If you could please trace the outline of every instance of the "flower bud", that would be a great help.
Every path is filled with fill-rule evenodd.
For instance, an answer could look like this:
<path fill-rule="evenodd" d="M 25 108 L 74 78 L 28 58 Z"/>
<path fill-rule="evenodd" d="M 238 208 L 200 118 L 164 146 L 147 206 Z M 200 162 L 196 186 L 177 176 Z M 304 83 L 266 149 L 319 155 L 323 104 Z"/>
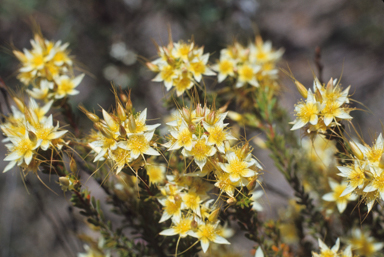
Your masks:
<path fill-rule="evenodd" d="M 28 136 L 31 142 L 32 141 L 35 145 L 37 141 L 37 137 L 35 133 L 31 131 L 28 131 Z"/>
<path fill-rule="evenodd" d="M 240 154 L 241 156 L 241 158 L 245 158 L 248 154 L 250 150 L 249 143 L 247 142 L 242 146 Z"/>
<path fill-rule="evenodd" d="M 121 104 L 119 102 L 117 105 L 117 114 L 120 120 L 121 121 L 125 121 L 127 117 L 125 111 L 125 110 Z"/>
<path fill-rule="evenodd" d="M 237 202 L 236 198 L 232 197 L 230 198 L 226 201 L 226 202 L 231 205 L 232 204 L 236 203 Z"/>
<path fill-rule="evenodd" d="M 125 107 L 127 112 L 130 112 L 132 110 L 133 106 L 133 105 L 130 98 L 129 97 L 126 103 L 126 107 Z"/>
<path fill-rule="evenodd" d="M 358 159 L 363 160 L 364 158 L 364 156 L 362 152 L 356 144 L 355 142 L 351 141 L 349 141 L 351 149 L 353 153 Z"/>
<path fill-rule="evenodd" d="M 137 128 L 135 119 L 134 118 L 132 114 L 129 118 L 128 123 L 128 128 L 130 133 L 135 133 Z"/>
<path fill-rule="evenodd" d="M 121 93 L 120 96 L 121 101 L 124 103 L 126 103 L 128 100 L 128 98 L 125 94 Z"/>
<path fill-rule="evenodd" d="M 327 84 L 326 89 L 328 92 L 332 92 L 333 90 L 333 78 L 330 78 L 329 82 Z"/>
<path fill-rule="evenodd" d="M 196 131 L 196 126 L 193 124 L 189 124 L 188 128 L 191 133 L 195 133 Z"/>
<path fill-rule="evenodd" d="M 72 173 L 76 173 L 77 171 L 77 165 L 75 160 L 73 159 L 75 158 L 71 158 L 69 165 L 70 170 Z"/>
<path fill-rule="evenodd" d="M 254 180 L 250 181 L 247 186 L 246 186 L 249 191 L 251 191 L 255 188 L 256 182 L 255 178 Z"/>
<path fill-rule="evenodd" d="M 16 97 L 13 97 L 13 99 L 18 109 L 22 112 L 24 112 L 25 105 L 24 104 L 21 100 Z"/>
<path fill-rule="evenodd" d="M 242 121 L 243 117 L 242 115 L 238 113 L 233 111 L 229 111 L 228 113 L 228 117 L 234 121 L 238 122 Z"/>
<path fill-rule="evenodd" d="M 217 220 L 220 210 L 220 208 L 218 208 L 216 209 L 210 213 L 209 217 L 208 218 L 209 221 L 211 222 L 215 222 Z"/>
<path fill-rule="evenodd" d="M 225 140 L 227 141 L 224 141 L 224 144 L 225 152 L 229 151 L 231 147 L 229 141 Z"/>
<path fill-rule="evenodd" d="M 127 134 L 125 128 L 121 125 L 120 124 L 119 129 L 120 136 L 125 137 L 126 137 Z"/>
<path fill-rule="evenodd" d="M 196 116 L 200 117 L 204 116 L 204 111 L 202 107 L 201 108 L 201 104 L 198 104 L 196 108 Z"/>
<path fill-rule="evenodd" d="M 215 113 L 216 115 L 215 111 L 213 111 L 209 113 L 206 121 L 208 121 L 206 122 L 212 125 L 215 123 Z"/>
<path fill-rule="evenodd" d="M 94 127 L 102 133 L 104 137 L 111 139 L 113 138 L 113 135 L 111 131 L 110 130 L 106 128 L 99 122 L 100 123 L 96 123 L 95 122 Z"/>
<path fill-rule="evenodd" d="M 59 180 L 60 185 L 64 187 L 69 187 L 70 183 L 70 180 L 66 177 L 60 177 Z"/>
<path fill-rule="evenodd" d="M 100 119 L 96 114 L 89 112 L 87 112 L 86 115 L 92 122 L 99 122 L 100 120 Z"/>
<path fill-rule="evenodd" d="M 299 81 L 295 81 L 295 84 L 297 89 L 302 96 L 302 97 L 306 99 L 308 95 L 308 91 Z"/>
<path fill-rule="evenodd" d="M 191 225 L 190 223 L 192 230 L 194 230 L 198 228 L 198 222 L 197 224 L 196 220 L 191 221 Z"/>
<path fill-rule="evenodd" d="M 186 122 L 189 123 L 191 116 L 190 110 L 184 107 L 183 107 L 182 111 L 182 115 Z"/>
<path fill-rule="evenodd" d="M 147 62 L 146 65 L 151 71 L 155 72 L 159 72 L 159 70 L 158 66 L 150 62 Z"/>

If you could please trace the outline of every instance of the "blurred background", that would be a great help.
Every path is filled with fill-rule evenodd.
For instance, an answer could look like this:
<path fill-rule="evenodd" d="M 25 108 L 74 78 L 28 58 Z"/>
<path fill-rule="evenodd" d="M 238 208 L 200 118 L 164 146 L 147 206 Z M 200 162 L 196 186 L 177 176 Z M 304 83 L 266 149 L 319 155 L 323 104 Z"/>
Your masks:
<path fill-rule="evenodd" d="M 80 126 L 87 132 L 90 125 L 78 111 L 76 106 L 81 103 L 88 109 L 108 108 L 114 100 L 111 90 L 111 81 L 125 89 L 131 89 L 134 105 L 140 110 L 147 107 L 149 118 L 163 117 L 167 112 L 162 106 L 162 98 L 165 94 L 163 84 L 150 81 L 155 75 L 144 66 L 144 60 L 153 60 L 157 55 L 154 41 L 161 45 L 168 43 L 168 26 L 175 41 L 182 39 L 186 41 L 193 37 L 197 45 L 205 45 L 205 51 L 213 54 L 209 60 L 213 63 L 219 56 L 220 49 L 236 41 L 246 44 L 259 34 L 266 40 L 271 40 L 275 48 L 285 48 L 285 53 L 279 67 L 291 69 L 296 78 L 307 87 L 311 87 L 313 82 L 315 47 L 320 46 L 322 55 L 321 61 L 324 66 L 323 79 L 342 77 L 344 87 L 350 85 L 353 98 L 365 105 L 370 112 L 353 112 L 354 122 L 361 130 L 366 142 L 371 143 L 375 132 L 380 131 L 384 113 L 384 3 L 380 0 L 324 0 L 320 1 L 282 0 L 163 0 L 159 1 L 143 0 L 91 0 L 75 1 L 21 0 L 0 0 L 0 76 L 8 86 L 17 91 L 21 86 L 15 77 L 19 62 L 11 54 L 12 47 L 30 49 L 29 41 L 33 36 L 31 19 L 35 20 L 40 26 L 44 36 L 51 40 L 69 42 L 71 51 L 77 62 L 88 74 L 79 87 L 81 93 L 70 100 L 79 117 Z M 0 176 L 0 256 L 74 256 L 83 250 L 82 243 L 75 235 L 75 231 L 81 229 L 80 217 L 75 210 L 70 209 L 69 199 L 65 198 L 58 188 L 55 177 L 44 179 L 57 194 L 52 193 L 33 176 L 28 176 L 28 192 L 16 169 Z M 279 187 L 290 196 L 289 188 L 268 159 L 268 152 L 255 152 L 266 168 L 265 180 Z M 284 86 L 280 97 L 281 103 L 292 114 L 294 104 L 300 97 L 289 78 L 282 74 L 281 79 Z M 286 204 L 286 199 L 271 192 L 268 196 L 269 202 L 264 203 L 267 216 L 276 216 L 278 207 Z M 97 197 L 104 198 L 103 193 L 88 180 L 87 185 Z M 0 171 L 6 165 L 2 160 L 5 155 L 4 145 L 0 144 Z M 235 237 L 233 246 L 238 249 L 245 238 Z M 250 255 L 247 249 L 244 256 Z"/>

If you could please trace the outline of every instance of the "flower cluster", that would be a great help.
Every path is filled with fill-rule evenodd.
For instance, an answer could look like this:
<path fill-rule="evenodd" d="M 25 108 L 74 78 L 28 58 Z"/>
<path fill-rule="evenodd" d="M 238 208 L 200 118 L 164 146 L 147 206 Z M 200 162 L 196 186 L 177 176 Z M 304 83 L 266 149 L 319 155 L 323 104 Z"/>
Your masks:
<path fill-rule="evenodd" d="M 67 130 L 60 130 L 58 121 L 54 127 L 52 115 L 46 116 L 53 102 L 52 100 L 43 106 L 39 106 L 34 99 L 30 99 L 28 106 L 18 98 L 14 97 L 14 101 L 17 107 L 11 105 L 12 114 L 7 117 L 5 122 L 0 127 L 3 133 L 7 138 L 3 140 L 10 143 L 5 145 L 7 148 L 9 153 L 4 160 L 10 162 L 5 168 L 3 172 L 5 172 L 11 169 L 16 165 L 28 171 L 29 170 L 36 172 L 41 162 L 42 163 L 50 158 L 44 158 L 46 154 L 43 153 L 50 149 L 54 151 L 60 150 L 64 146 L 65 142 L 62 138 L 67 132 Z"/>
<path fill-rule="evenodd" d="M 195 109 L 184 108 L 175 114 L 175 120 L 168 123 L 170 132 L 169 141 L 163 145 L 171 152 L 179 151 L 186 165 L 172 176 L 167 176 L 167 184 L 160 189 L 164 196 L 158 200 L 163 206 L 163 214 L 160 223 L 172 218 L 172 227 L 160 233 L 166 236 L 178 235 L 183 238 L 187 236 L 196 237 L 201 243 L 202 249 L 206 253 L 210 242 L 221 244 L 230 243 L 225 239 L 228 235 L 219 223 L 218 216 L 220 210 L 219 203 L 222 199 L 221 196 L 214 204 L 208 193 L 215 187 L 221 191 L 220 196 L 227 194 L 227 203 L 235 202 L 235 188 L 246 186 L 251 189 L 255 186 L 262 167 L 251 155 L 251 149 L 248 144 L 231 146 L 230 141 L 236 140 L 226 128 L 227 124 L 223 123 L 227 114 L 221 110 L 212 110 L 206 106 L 202 107 L 199 103 Z M 252 191 L 249 200 L 254 210 L 260 211 L 262 207 L 256 201 L 261 195 L 260 191 Z"/>
<path fill-rule="evenodd" d="M 168 91 L 174 86 L 178 97 L 181 96 L 185 91 L 191 89 L 195 83 L 199 83 L 202 79 L 202 75 L 211 76 L 216 74 L 208 67 L 207 63 L 209 58 L 209 53 L 204 54 L 204 50 L 203 47 L 197 47 L 193 42 L 187 43 L 180 41 L 177 43 L 170 42 L 168 46 L 158 47 L 158 52 L 159 58 L 153 61 L 147 63 L 147 67 L 151 70 L 159 74 L 152 80 L 156 82 L 163 82 Z"/>
<path fill-rule="evenodd" d="M 145 159 L 144 155 L 156 156 L 161 154 L 153 148 L 155 145 L 153 138 L 155 130 L 161 124 L 151 125 L 146 125 L 147 113 L 146 109 L 141 112 L 134 112 L 130 98 L 124 97 L 126 101 L 125 109 L 119 99 L 117 98 L 116 110 L 112 112 L 108 112 L 102 108 L 103 120 L 96 115 L 83 109 L 87 116 L 94 122 L 94 127 L 98 130 L 92 132 L 88 139 L 89 145 L 96 155 L 94 161 L 101 161 L 107 159 L 112 163 L 112 168 L 118 173 L 125 167 L 132 169 L 136 165 L 141 165 Z"/>
<path fill-rule="evenodd" d="M 352 109 L 348 107 L 349 99 L 348 97 L 349 87 L 343 91 L 338 81 L 331 78 L 327 84 L 321 84 L 317 78 L 315 78 L 313 86 L 313 93 L 310 88 L 308 91 L 300 82 L 296 81 L 295 83 L 301 95 L 306 98 L 305 102 L 301 101 L 295 107 L 295 113 L 296 119 L 292 122 L 293 126 L 290 130 L 294 130 L 302 128 L 306 125 L 306 132 L 309 133 L 313 132 L 318 133 L 325 133 L 327 129 L 337 126 L 341 120 L 350 120 L 353 118 L 348 114 Z"/>
<path fill-rule="evenodd" d="M 83 74 L 76 77 L 73 74 L 73 61 L 67 49 L 68 43 L 62 44 L 61 41 L 54 42 L 43 39 L 41 35 L 35 34 L 34 40 L 31 40 L 32 49 L 30 50 L 24 49 L 23 52 L 15 50 L 13 51 L 14 55 L 18 58 L 22 66 L 19 70 L 18 78 L 23 84 L 27 85 L 32 84 L 32 90 L 27 90 L 28 94 L 33 98 L 48 101 L 51 99 L 60 99 L 70 95 L 75 95 L 79 93 L 75 88 L 79 85 L 85 75 Z"/>
<path fill-rule="evenodd" d="M 218 83 L 223 81 L 228 77 L 233 77 L 236 81 L 236 87 L 239 88 L 247 84 L 257 87 L 266 83 L 271 84 L 276 83 L 278 73 L 278 69 L 276 68 L 276 64 L 283 54 L 283 50 L 281 49 L 274 51 L 270 41 L 263 42 L 262 38 L 259 35 L 254 42 L 250 44 L 246 47 L 244 47 L 237 42 L 233 45 L 221 50 L 220 54 L 220 58 L 217 64 L 212 67 L 218 74 Z"/>
<path fill-rule="evenodd" d="M 330 248 L 320 239 L 318 239 L 320 249 L 320 253 L 318 253 L 312 252 L 312 257 L 352 257 L 357 255 L 352 255 L 352 246 L 350 245 L 342 251 L 343 250 L 339 250 L 340 246 L 340 241 L 339 237 L 336 241 L 335 245 L 331 248 Z"/>
<path fill-rule="evenodd" d="M 342 191 L 341 197 L 345 196 L 351 193 L 357 194 L 362 197 L 370 212 L 375 201 L 380 198 L 384 200 L 384 172 L 382 162 L 382 155 L 384 152 L 384 143 L 382 135 L 381 133 L 376 140 L 375 144 L 372 147 L 364 143 L 362 144 L 352 141 L 350 141 L 350 147 L 353 153 L 351 164 L 344 166 L 337 166 L 340 172 L 338 175 L 344 178 L 348 184 L 343 192 Z"/>

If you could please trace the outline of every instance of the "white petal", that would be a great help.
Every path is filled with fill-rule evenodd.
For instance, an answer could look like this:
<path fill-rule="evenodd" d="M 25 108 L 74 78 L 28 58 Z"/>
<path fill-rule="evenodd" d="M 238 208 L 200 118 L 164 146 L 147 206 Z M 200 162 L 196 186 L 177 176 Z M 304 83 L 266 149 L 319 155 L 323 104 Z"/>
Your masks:
<path fill-rule="evenodd" d="M 10 170 L 15 166 L 17 162 L 16 161 L 12 161 L 4 168 L 3 173 L 4 173 Z"/>
<path fill-rule="evenodd" d="M 154 149 L 155 148 L 150 147 L 143 153 L 145 154 L 154 156 L 158 156 L 161 154 Z"/>
<path fill-rule="evenodd" d="M 209 241 L 207 240 L 201 240 L 200 243 L 201 241 L 201 246 L 204 253 L 206 252 L 209 246 Z"/>
<path fill-rule="evenodd" d="M 325 194 L 322 198 L 323 200 L 331 202 L 335 201 L 334 195 L 332 192 L 330 193 Z"/>
<path fill-rule="evenodd" d="M 165 236 L 170 236 L 178 234 L 174 231 L 176 230 L 172 228 L 164 230 L 158 234 Z"/>
<path fill-rule="evenodd" d="M 264 257 L 264 254 L 261 248 L 262 247 L 258 247 L 257 251 L 256 252 L 254 257 Z"/>
<path fill-rule="evenodd" d="M 218 244 L 230 244 L 230 242 L 226 239 L 220 236 L 216 235 L 216 236 L 213 241 L 214 242 Z"/>

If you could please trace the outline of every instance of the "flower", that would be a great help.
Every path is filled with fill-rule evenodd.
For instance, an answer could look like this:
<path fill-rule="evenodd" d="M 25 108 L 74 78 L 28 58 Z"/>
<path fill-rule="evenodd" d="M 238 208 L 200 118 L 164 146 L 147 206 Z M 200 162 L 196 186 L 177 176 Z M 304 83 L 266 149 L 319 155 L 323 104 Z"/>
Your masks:
<path fill-rule="evenodd" d="M 301 103 L 295 106 L 295 115 L 297 116 L 296 120 L 291 123 L 295 125 L 291 128 L 291 130 L 295 130 L 301 128 L 307 124 L 309 121 L 312 125 L 316 125 L 318 121 L 318 115 L 321 110 L 321 108 L 320 103 L 317 102 L 311 90 L 309 88 L 308 92 L 308 96 L 305 103 Z"/>
<path fill-rule="evenodd" d="M 249 199 L 253 202 L 251 202 L 252 208 L 252 210 L 257 211 L 259 212 L 263 210 L 263 207 L 256 201 L 263 195 L 263 191 L 257 191 L 255 190 L 251 192 L 248 194 L 252 194 L 251 198 Z"/>
<path fill-rule="evenodd" d="M 53 93 L 55 98 L 58 99 L 64 98 L 68 95 L 75 95 L 79 94 L 79 91 L 75 89 L 81 82 L 84 76 L 84 74 L 82 74 L 72 79 L 66 75 L 58 76 L 60 77 L 55 77 L 54 80 L 57 86 L 57 90 Z"/>
<path fill-rule="evenodd" d="M 236 182 L 240 180 L 243 177 L 251 177 L 257 175 L 257 173 L 253 170 L 248 168 L 258 163 L 257 162 L 257 161 L 252 159 L 248 161 L 246 160 L 242 160 L 233 152 L 229 152 L 226 156 L 228 163 L 219 163 L 220 166 L 223 171 L 229 174 L 229 178 L 232 182 Z"/>
<path fill-rule="evenodd" d="M 119 147 L 124 149 L 126 150 L 130 150 L 131 152 L 132 159 L 137 159 L 139 156 L 144 154 L 149 155 L 156 156 L 160 155 L 155 149 L 150 146 L 150 142 L 154 134 L 154 130 L 149 132 L 143 133 L 137 133 L 129 135 L 127 141 L 120 141 L 118 144 Z"/>
<path fill-rule="evenodd" d="M 21 137 L 13 137 L 11 136 L 9 137 L 12 144 L 7 144 L 6 147 L 7 147 L 9 152 L 10 152 L 4 159 L 4 161 L 10 161 L 10 163 L 4 168 L 3 173 L 13 168 L 16 164 L 20 167 L 24 162 L 27 166 L 31 163 L 33 155 L 34 155 L 34 150 L 39 147 L 40 142 L 36 140 L 31 139 L 28 133 Z"/>
<path fill-rule="evenodd" d="M 319 254 L 312 252 L 312 256 L 315 257 L 338 257 L 338 256 L 337 252 L 339 251 L 340 243 L 339 237 L 336 241 L 335 245 L 330 249 L 329 248 L 329 247 L 325 245 L 323 241 L 320 239 L 318 239 L 318 241 L 320 249 L 320 254 Z"/>
<path fill-rule="evenodd" d="M 353 201 L 357 199 L 357 195 L 349 194 L 341 196 L 347 186 L 347 182 L 341 182 L 340 184 L 335 181 L 331 179 L 329 179 L 329 184 L 333 192 L 328 193 L 323 196 L 322 199 L 326 201 L 332 202 L 336 202 L 337 207 L 340 213 L 343 213 L 347 205 L 348 201 Z"/>
<path fill-rule="evenodd" d="M 151 70 L 158 73 L 152 81 L 159 82 L 163 82 L 168 92 L 174 86 L 178 97 L 181 96 L 184 92 L 192 88 L 195 83 L 199 83 L 201 80 L 203 75 L 209 76 L 216 75 L 208 66 L 209 53 L 203 54 L 203 48 L 198 48 L 193 42 L 187 43 L 180 41 L 176 43 L 169 42 L 168 46 L 158 48 L 158 52 L 159 58 L 153 61 L 147 63 L 147 67 Z"/>
<path fill-rule="evenodd" d="M 148 178 L 149 176 L 149 180 L 150 184 L 154 184 L 161 183 L 165 180 L 165 174 L 166 168 L 164 165 L 160 164 L 148 164 L 146 167 Z"/>
<path fill-rule="evenodd" d="M 169 236 L 175 235 L 179 234 L 181 238 L 187 237 L 185 236 L 189 235 L 192 230 L 192 228 L 191 224 L 193 221 L 193 217 L 191 216 L 183 218 L 180 219 L 180 220 L 173 222 L 172 227 L 161 232 L 160 231 L 160 235 Z"/>
<path fill-rule="evenodd" d="M 206 252 L 209 246 L 210 242 L 212 242 L 220 244 L 230 244 L 226 239 L 222 237 L 217 234 L 218 232 L 217 230 L 218 222 L 217 222 L 213 224 L 212 223 L 199 221 L 199 225 L 197 231 L 198 232 L 192 232 L 189 234 L 193 237 L 196 237 L 200 241 L 203 252 Z"/>
<path fill-rule="evenodd" d="M 199 140 L 194 134 L 193 136 L 195 140 L 196 140 L 193 145 L 191 151 L 183 150 L 185 156 L 193 156 L 194 158 L 195 163 L 199 166 L 200 170 L 202 170 L 207 161 L 207 158 L 214 155 L 216 152 L 216 148 L 215 148 L 208 144 L 208 139 L 206 135 L 203 135 Z"/>
<path fill-rule="evenodd" d="M 369 236 L 369 234 L 361 231 L 360 229 L 356 228 L 352 230 L 352 237 L 349 241 L 353 249 L 356 249 L 357 254 L 367 257 L 373 256 L 383 248 L 384 244 L 384 243 L 380 242 L 380 243 L 376 242 L 374 238 Z"/>

